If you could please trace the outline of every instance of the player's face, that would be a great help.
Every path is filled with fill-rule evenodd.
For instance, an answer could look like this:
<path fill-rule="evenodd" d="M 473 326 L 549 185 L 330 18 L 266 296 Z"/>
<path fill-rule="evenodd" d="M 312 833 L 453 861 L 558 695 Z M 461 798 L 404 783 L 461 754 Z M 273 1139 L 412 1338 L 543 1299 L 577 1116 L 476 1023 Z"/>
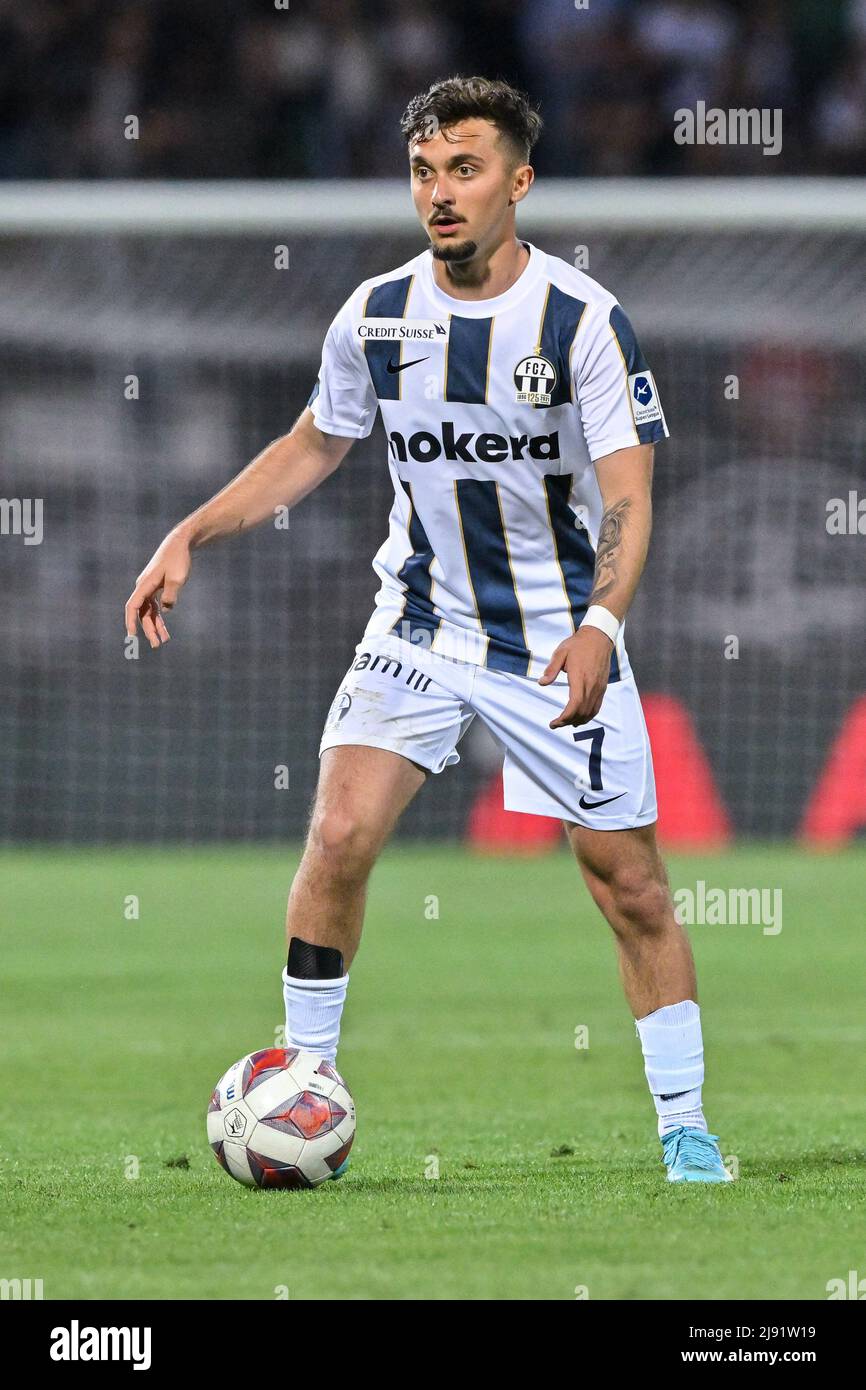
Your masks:
<path fill-rule="evenodd" d="M 531 185 L 533 172 L 529 165 L 515 165 L 512 148 L 489 121 L 469 118 L 456 126 L 438 130 L 430 139 L 413 141 L 409 150 L 413 199 L 419 217 L 429 236 L 434 256 L 443 261 L 467 261 L 478 253 L 493 249 L 509 231 L 513 204 L 520 200 Z"/>

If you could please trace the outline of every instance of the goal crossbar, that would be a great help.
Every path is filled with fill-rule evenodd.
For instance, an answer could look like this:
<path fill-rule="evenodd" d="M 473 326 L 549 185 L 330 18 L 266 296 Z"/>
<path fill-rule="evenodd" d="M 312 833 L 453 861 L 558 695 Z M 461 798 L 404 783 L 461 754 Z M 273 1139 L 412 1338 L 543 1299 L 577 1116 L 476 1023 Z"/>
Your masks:
<path fill-rule="evenodd" d="M 199 181 L 18 182 L 0 186 L 0 231 L 7 234 L 131 233 L 140 235 L 174 233 L 219 235 L 258 231 L 328 230 L 403 231 L 414 226 L 414 215 L 404 180 L 366 181 Z M 866 231 L 866 184 L 851 178 L 759 178 L 747 179 L 669 179 L 551 180 L 533 189 L 519 213 L 521 228 L 541 227 L 576 234 L 595 225 L 620 230 L 732 231 L 750 229 Z"/>

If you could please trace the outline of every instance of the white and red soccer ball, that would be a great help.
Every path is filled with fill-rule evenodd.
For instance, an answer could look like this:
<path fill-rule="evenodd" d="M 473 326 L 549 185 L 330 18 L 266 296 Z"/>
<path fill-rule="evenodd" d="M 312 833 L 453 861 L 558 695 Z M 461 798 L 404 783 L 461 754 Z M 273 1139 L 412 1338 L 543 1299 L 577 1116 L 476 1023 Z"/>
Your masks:
<path fill-rule="evenodd" d="M 317 1054 L 289 1048 L 270 1048 L 245 1056 L 228 1069 L 213 1092 L 207 1114 L 207 1137 L 220 1165 L 243 1185 L 267 1188 L 311 1188 L 338 1175 L 346 1161 L 355 1135 L 355 1107 L 350 1093 L 333 1064 Z"/>

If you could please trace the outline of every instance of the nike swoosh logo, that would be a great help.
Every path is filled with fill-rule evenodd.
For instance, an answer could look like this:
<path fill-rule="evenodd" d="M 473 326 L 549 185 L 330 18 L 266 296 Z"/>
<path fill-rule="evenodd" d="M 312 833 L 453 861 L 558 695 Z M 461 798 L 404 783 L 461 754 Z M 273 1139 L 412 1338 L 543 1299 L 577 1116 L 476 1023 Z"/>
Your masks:
<path fill-rule="evenodd" d="M 387 372 L 390 374 L 396 374 L 412 366 L 429 359 L 426 357 L 421 359 L 415 359 L 412 361 L 399 364 L 395 364 L 390 357 L 387 364 Z"/>
<path fill-rule="evenodd" d="M 583 794 L 579 801 L 580 807 L 584 809 L 594 809 L 606 805 L 624 795 L 626 793 L 621 793 L 614 796 L 598 801 L 588 802 Z"/>

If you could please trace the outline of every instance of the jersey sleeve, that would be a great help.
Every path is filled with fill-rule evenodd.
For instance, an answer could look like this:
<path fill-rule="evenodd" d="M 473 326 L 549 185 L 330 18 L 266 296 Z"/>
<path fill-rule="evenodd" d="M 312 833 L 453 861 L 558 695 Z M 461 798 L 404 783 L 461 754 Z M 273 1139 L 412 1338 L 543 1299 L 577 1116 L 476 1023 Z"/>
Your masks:
<path fill-rule="evenodd" d="M 609 309 L 601 305 L 592 315 L 584 332 L 578 331 L 573 354 L 572 372 L 575 396 L 579 406 L 583 431 L 592 461 L 618 450 L 641 443 L 655 443 L 667 437 L 668 431 L 657 388 L 628 318 L 617 303 Z"/>
<path fill-rule="evenodd" d="M 373 384 L 360 342 L 355 340 L 350 300 L 333 319 L 325 338 L 317 381 L 307 403 L 312 412 L 317 426 L 323 433 L 354 438 L 366 438 L 371 432 L 375 421 L 378 404 Z"/>

